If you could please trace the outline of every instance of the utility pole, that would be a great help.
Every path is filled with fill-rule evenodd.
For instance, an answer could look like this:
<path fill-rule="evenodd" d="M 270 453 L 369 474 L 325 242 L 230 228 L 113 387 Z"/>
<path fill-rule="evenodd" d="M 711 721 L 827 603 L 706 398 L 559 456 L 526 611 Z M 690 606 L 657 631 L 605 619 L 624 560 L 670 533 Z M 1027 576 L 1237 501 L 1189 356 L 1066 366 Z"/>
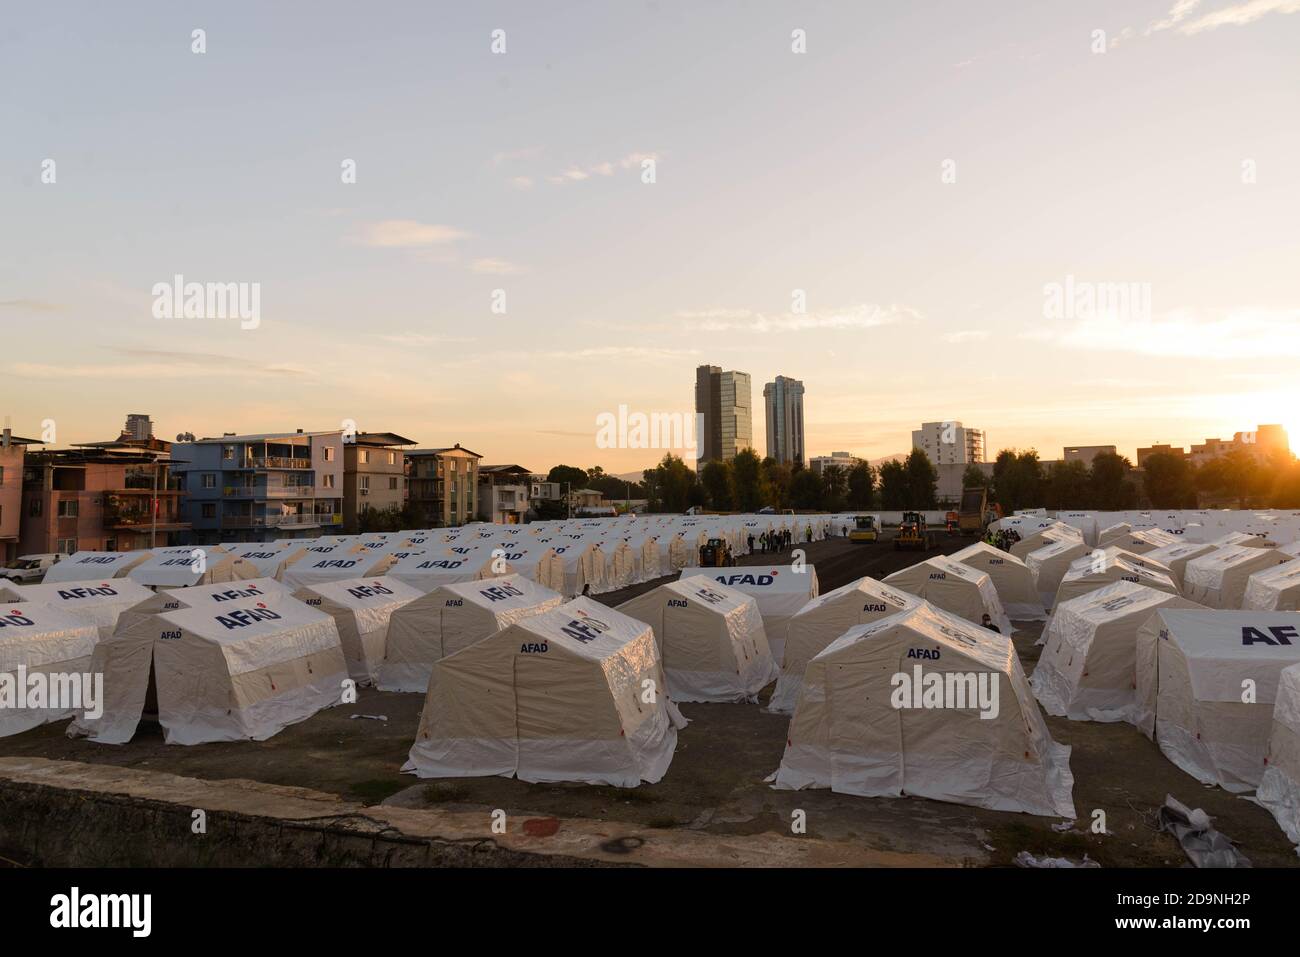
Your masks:
<path fill-rule="evenodd" d="M 151 549 L 156 547 L 156 534 L 158 503 L 158 473 L 159 463 L 155 457 L 153 472 L 153 484 L 151 508 Z"/>

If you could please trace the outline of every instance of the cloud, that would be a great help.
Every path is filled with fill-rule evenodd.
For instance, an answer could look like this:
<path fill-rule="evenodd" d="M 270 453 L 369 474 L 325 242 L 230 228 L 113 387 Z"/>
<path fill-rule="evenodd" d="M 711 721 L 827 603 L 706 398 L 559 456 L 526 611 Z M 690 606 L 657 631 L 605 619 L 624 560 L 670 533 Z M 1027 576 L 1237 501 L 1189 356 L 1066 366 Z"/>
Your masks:
<path fill-rule="evenodd" d="M 698 355 L 698 350 L 690 349 L 672 349 L 656 347 L 630 346 L 603 346 L 564 350 L 556 350 L 539 355 L 546 359 L 603 358 L 631 360 L 677 360 Z"/>
<path fill-rule="evenodd" d="M 507 182 L 514 188 L 520 190 L 524 190 L 531 189 L 534 183 L 533 177 L 528 176 L 515 176 Z"/>
<path fill-rule="evenodd" d="M 390 334 L 378 336 L 383 341 L 404 345 L 420 345 L 458 343 L 466 343 L 476 341 L 475 337 L 466 337 L 420 334 Z"/>
<path fill-rule="evenodd" d="M 654 152 L 633 152 L 613 161 L 603 161 L 585 166 L 574 165 L 560 172 L 547 176 L 547 181 L 555 185 L 562 185 L 584 181 L 596 176 L 611 177 L 618 171 L 639 168 L 645 160 L 659 161 L 661 154 Z"/>
<path fill-rule="evenodd" d="M 792 332 L 812 330 L 844 330 L 873 328 L 918 319 L 920 314 L 910 308 L 863 303 L 843 308 L 822 312 L 767 314 L 743 309 L 720 309 L 679 312 L 676 316 L 687 323 L 691 331 L 714 332 L 743 331 L 753 333 Z"/>
<path fill-rule="evenodd" d="M 362 225 L 359 241 L 363 245 L 375 247 L 422 247 L 453 242 L 468 237 L 467 233 L 453 227 L 439 224 L 428 224 L 410 220 L 386 220 Z"/>
<path fill-rule="evenodd" d="M 1203 6 L 1203 0 L 1176 0 L 1162 18 L 1149 23 L 1140 35 L 1147 37 L 1171 30 L 1182 36 L 1190 36 L 1213 30 L 1225 25 L 1240 26 L 1249 24 L 1271 13 L 1287 14 L 1300 12 L 1300 0 L 1246 0 L 1206 12 Z M 1113 38 L 1110 44 L 1112 48 L 1137 36 L 1137 32 L 1131 27 L 1126 27 Z"/>
<path fill-rule="evenodd" d="M 18 377 L 58 380 L 63 379 L 189 379 L 207 374 L 228 378 L 233 375 L 298 376 L 310 375 L 309 370 L 285 364 L 251 364 L 247 358 L 208 353 L 120 348 L 108 350 L 137 362 L 72 365 L 54 365 L 24 362 L 14 363 L 8 373 Z"/>
<path fill-rule="evenodd" d="M 1272 311 L 1241 309 L 1213 319 L 1200 318 L 1187 311 L 1172 312 L 1145 320 L 1100 318 L 1076 322 L 1058 320 L 1053 323 L 1059 330 L 1038 328 L 1023 337 L 1042 341 L 1054 341 L 1068 348 L 1108 352 L 1125 352 L 1155 357 L 1218 361 L 1247 359 L 1300 358 L 1300 310 Z"/>
<path fill-rule="evenodd" d="M 945 342 L 955 344 L 985 340 L 989 338 L 991 334 L 988 330 L 982 330 L 974 329 L 972 330 L 963 330 L 947 334 L 943 337 Z"/>
<path fill-rule="evenodd" d="M 480 258 L 472 261 L 469 268 L 476 273 L 490 275 L 510 275 L 519 273 L 523 271 L 522 267 L 504 260 L 492 258 Z"/>
<path fill-rule="evenodd" d="M 513 150 L 499 151 L 493 155 L 492 162 L 494 166 L 498 166 L 523 160 L 536 158 L 543 154 L 543 147 L 534 146 Z"/>
<path fill-rule="evenodd" d="M 27 299 L 0 300 L 0 308 L 7 308 L 30 311 L 43 312 L 56 312 L 65 309 L 62 305 L 41 300 Z"/>
<path fill-rule="evenodd" d="M 1271 13 L 1288 14 L 1300 12 L 1300 0 L 1247 0 L 1247 2 L 1237 4 L 1205 14 L 1185 25 L 1179 27 L 1179 32 L 1185 35 L 1192 35 L 1226 25 L 1242 26 L 1251 23 Z"/>

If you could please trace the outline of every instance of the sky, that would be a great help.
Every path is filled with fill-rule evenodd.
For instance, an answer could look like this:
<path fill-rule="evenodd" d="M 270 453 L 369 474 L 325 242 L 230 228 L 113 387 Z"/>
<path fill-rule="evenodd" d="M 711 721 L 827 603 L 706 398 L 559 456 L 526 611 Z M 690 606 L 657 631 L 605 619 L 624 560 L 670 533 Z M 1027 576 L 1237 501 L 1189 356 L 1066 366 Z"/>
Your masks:
<path fill-rule="evenodd" d="M 67 3 L 12 6 L 0 26 L 0 404 L 15 433 L 34 437 L 53 422 L 57 445 L 114 437 L 128 411 L 152 414 L 158 436 L 339 428 L 399 432 L 425 446 L 460 445 L 540 472 L 559 462 L 623 473 L 654 464 L 663 449 L 601 447 L 601 413 L 692 413 L 695 366 L 707 363 L 752 374 L 755 446 L 765 453 L 761 385 L 780 373 L 804 381 L 808 454 L 845 450 L 870 459 L 907 450 L 920 422 L 956 420 L 986 430 L 990 449 L 1032 447 L 1055 459 L 1065 445 L 1187 444 L 1277 421 L 1300 433 L 1300 0 L 1098 0 L 1094 2 L 692 2 L 326 3 Z M 159 286 L 183 282 L 233 284 L 258 297 L 256 319 L 168 310 Z"/>

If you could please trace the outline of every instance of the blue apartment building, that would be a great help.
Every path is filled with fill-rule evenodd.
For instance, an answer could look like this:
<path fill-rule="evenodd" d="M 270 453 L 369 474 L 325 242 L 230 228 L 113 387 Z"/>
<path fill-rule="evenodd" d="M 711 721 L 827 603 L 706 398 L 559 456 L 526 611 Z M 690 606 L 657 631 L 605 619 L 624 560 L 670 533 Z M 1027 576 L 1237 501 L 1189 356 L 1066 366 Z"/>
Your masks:
<path fill-rule="evenodd" d="M 323 534 L 341 533 L 343 525 L 344 445 L 342 432 L 298 432 L 251 435 L 228 435 L 175 444 L 172 449 L 173 469 L 184 489 L 184 519 L 192 525 L 192 544 L 218 544 L 224 542 L 261 542 L 284 538 L 316 538 Z"/>

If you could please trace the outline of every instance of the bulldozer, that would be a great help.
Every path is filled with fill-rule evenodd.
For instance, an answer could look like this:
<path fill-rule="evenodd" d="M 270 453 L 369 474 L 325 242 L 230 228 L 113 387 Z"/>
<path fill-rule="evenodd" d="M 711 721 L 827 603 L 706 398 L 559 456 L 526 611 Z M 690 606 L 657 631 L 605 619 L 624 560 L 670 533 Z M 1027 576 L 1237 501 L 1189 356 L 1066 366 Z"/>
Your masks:
<path fill-rule="evenodd" d="M 724 539 L 714 538 L 708 540 L 706 544 L 699 548 L 699 567 L 719 567 L 734 566 L 736 562 L 729 545 Z"/>
<path fill-rule="evenodd" d="M 923 514 L 917 511 L 905 511 L 894 539 L 894 549 L 915 548 L 924 550 L 927 546 L 927 526 Z"/>
<path fill-rule="evenodd" d="M 871 543 L 877 542 L 879 538 L 879 529 L 874 515 L 859 515 L 854 518 L 855 525 L 848 535 L 850 542 Z"/>

